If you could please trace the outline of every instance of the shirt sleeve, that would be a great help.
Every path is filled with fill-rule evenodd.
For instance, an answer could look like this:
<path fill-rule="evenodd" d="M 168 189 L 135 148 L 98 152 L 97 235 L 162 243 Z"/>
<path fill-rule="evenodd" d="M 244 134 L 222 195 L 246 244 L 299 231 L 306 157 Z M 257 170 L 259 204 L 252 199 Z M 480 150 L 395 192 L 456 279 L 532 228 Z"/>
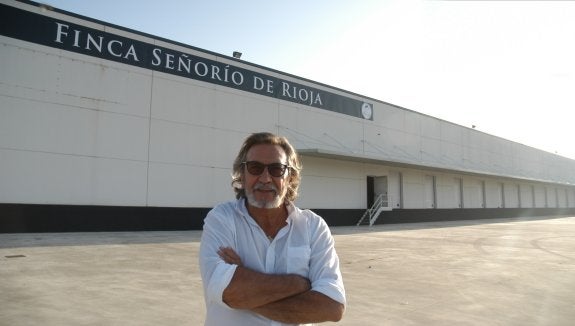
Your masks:
<path fill-rule="evenodd" d="M 234 248 L 234 233 L 233 215 L 225 213 L 225 209 L 217 207 L 210 211 L 204 220 L 204 225 L 201 239 L 199 259 L 200 269 L 204 291 L 204 296 L 207 304 L 212 303 L 220 304 L 227 307 L 222 298 L 223 292 L 230 282 L 238 265 L 228 264 L 221 259 L 217 253 L 220 247 L 230 247 Z"/>
<path fill-rule="evenodd" d="M 345 305 L 346 304 L 345 291 L 339 264 L 339 259 L 335 249 L 335 242 L 327 225 L 322 218 L 313 213 L 317 218 L 313 219 L 310 226 L 311 236 L 310 246 L 311 245 L 310 269 L 309 276 L 313 290 L 321 293 Z"/>

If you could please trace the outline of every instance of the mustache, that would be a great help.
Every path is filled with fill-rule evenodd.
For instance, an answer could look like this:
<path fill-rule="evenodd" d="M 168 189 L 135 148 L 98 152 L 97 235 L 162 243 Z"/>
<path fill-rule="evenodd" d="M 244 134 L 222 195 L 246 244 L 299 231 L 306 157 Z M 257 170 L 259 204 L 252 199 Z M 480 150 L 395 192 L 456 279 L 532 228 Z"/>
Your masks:
<path fill-rule="evenodd" d="M 276 186 L 272 184 L 263 184 L 259 183 L 254 185 L 253 190 L 274 191 L 277 193 L 278 191 Z"/>

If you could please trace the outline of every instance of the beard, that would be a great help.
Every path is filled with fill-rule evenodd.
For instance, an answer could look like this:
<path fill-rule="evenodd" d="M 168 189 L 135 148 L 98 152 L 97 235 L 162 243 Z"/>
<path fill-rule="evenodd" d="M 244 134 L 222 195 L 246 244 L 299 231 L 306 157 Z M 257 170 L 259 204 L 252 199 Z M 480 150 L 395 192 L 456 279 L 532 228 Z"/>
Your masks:
<path fill-rule="evenodd" d="M 278 208 L 283 204 L 284 200 L 285 194 L 288 190 L 284 190 L 283 193 L 279 193 L 277 189 L 274 184 L 266 185 L 261 184 L 257 183 L 251 190 L 246 189 L 246 197 L 249 204 L 257 208 L 268 209 Z M 254 194 L 255 190 L 273 191 L 274 195 L 272 199 L 263 198 L 258 200 Z"/>

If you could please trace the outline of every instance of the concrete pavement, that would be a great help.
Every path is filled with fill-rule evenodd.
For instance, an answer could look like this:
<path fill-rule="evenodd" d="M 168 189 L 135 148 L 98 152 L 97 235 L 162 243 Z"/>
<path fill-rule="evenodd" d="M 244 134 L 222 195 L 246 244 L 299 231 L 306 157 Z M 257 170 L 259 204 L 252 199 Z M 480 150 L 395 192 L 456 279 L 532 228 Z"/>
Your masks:
<path fill-rule="evenodd" d="M 547 219 L 508 219 L 381 225 L 373 227 L 333 227 L 332 231 L 335 237 L 348 298 L 347 311 L 340 325 L 572 325 L 575 318 L 575 217 Z M 201 231 L 177 231 L 171 232 L 0 234 L 0 325 L 202 325 L 205 316 L 201 282 L 197 262 Z"/>

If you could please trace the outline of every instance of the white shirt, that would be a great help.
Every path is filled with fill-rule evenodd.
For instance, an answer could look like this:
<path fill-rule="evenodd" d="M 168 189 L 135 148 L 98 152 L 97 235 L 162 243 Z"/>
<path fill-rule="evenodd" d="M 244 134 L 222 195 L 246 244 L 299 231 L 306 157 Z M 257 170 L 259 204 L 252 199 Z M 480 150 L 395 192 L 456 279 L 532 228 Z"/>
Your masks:
<path fill-rule="evenodd" d="M 298 274 L 309 279 L 313 290 L 321 293 L 343 304 L 346 303 L 344 286 L 339 268 L 339 260 L 334 247 L 334 241 L 330 231 L 324 220 L 310 210 L 301 210 L 292 204 L 288 205 L 287 225 L 280 230 L 274 239 L 270 241 L 264 232 L 248 213 L 244 199 L 218 205 L 210 211 L 205 219 L 201 242 L 199 260 L 204 289 L 204 295 L 207 311 L 205 325 L 244 325 L 248 326 L 265 325 L 288 325 L 273 321 L 250 311 L 230 308 L 222 300 L 223 291 L 229 284 L 238 265 L 227 264 L 216 254 L 220 247 L 232 247 L 240 257 L 245 267 L 259 272 L 270 274 Z"/>

